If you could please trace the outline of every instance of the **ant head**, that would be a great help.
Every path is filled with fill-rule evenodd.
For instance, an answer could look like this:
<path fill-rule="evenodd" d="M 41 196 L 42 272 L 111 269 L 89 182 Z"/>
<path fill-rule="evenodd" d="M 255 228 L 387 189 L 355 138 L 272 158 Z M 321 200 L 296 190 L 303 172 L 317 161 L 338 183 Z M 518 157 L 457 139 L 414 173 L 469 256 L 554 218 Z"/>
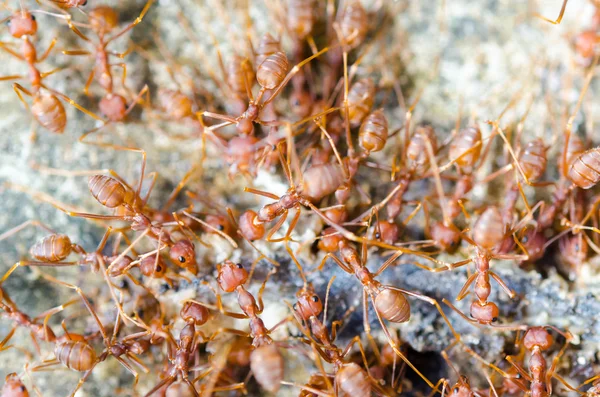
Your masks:
<path fill-rule="evenodd" d="M 553 338 L 544 327 L 532 327 L 527 330 L 523 339 L 523 344 L 526 349 L 531 350 L 536 346 L 542 350 L 547 350 L 551 346 L 553 342 Z"/>
<path fill-rule="evenodd" d="M 450 395 L 452 397 L 470 397 L 474 395 L 471 389 L 469 379 L 465 376 L 461 375 L 457 383 L 452 387 L 452 391 Z"/>
<path fill-rule="evenodd" d="M 311 317 L 317 317 L 323 310 L 323 304 L 319 297 L 315 293 L 311 287 L 304 289 L 300 291 L 297 298 L 297 302 L 294 306 L 294 309 L 303 320 L 307 320 Z"/>
<path fill-rule="evenodd" d="M 205 222 L 216 229 L 228 235 L 231 234 L 231 226 L 229 222 L 227 217 L 223 215 L 207 215 L 205 218 Z M 212 230 L 206 227 L 206 232 L 211 233 L 216 233 Z"/>
<path fill-rule="evenodd" d="M 491 302 L 481 303 L 477 301 L 473 301 L 470 310 L 471 317 L 481 324 L 489 324 L 497 322 L 499 315 L 499 308 L 495 303 Z"/>
<path fill-rule="evenodd" d="M 459 230 L 453 225 L 447 226 L 442 222 L 438 222 L 431 227 L 431 237 L 440 248 L 447 252 L 451 252 L 455 251 L 459 244 L 461 239 L 461 234 Z"/>
<path fill-rule="evenodd" d="M 231 292 L 235 290 L 238 286 L 245 284 L 248 278 L 248 273 L 240 263 L 235 264 L 228 260 L 218 265 L 218 275 L 217 280 L 220 287 L 223 291 L 227 292 Z"/>
<path fill-rule="evenodd" d="M 292 112 L 297 116 L 302 118 L 309 115 L 312 109 L 313 100 L 308 92 L 304 90 L 300 89 L 293 91 L 290 97 L 290 104 Z"/>
<path fill-rule="evenodd" d="M 155 254 L 150 256 L 143 258 L 140 262 L 139 266 L 140 270 L 144 276 L 148 277 L 157 278 L 164 278 L 167 268 L 159 254 L 158 256 Z"/>
<path fill-rule="evenodd" d="M 204 306 L 195 302 L 187 301 L 183 306 L 180 312 L 181 317 L 187 324 L 193 323 L 197 326 L 205 324 L 209 318 L 209 313 L 208 309 Z"/>
<path fill-rule="evenodd" d="M 122 121 L 125 117 L 127 113 L 127 103 L 126 99 L 122 96 L 117 94 L 108 94 L 101 99 L 99 105 L 99 109 L 101 113 L 107 117 L 110 121 L 115 122 Z"/>
<path fill-rule="evenodd" d="M 21 397 L 30 397 L 27 389 L 19 377 L 16 373 L 11 373 L 6 376 L 4 387 L 1 390 L 2 396 Z"/>
<path fill-rule="evenodd" d="M 321 238 L 318 243 L 319 250 L 330 253 L 337 251 L 339 246 L 339 242 L 344 238 L 333 228 L 329 227 L 323 230 Z"/>
<path fill-rule="evenodd" d="M 37 24 L 36 19 L 34 15 L 27 11 L 16 11 L 9 20 L 9 31 L 12 36 L 16 38 L 20 38 L 24 36 L 34 36 L 37 32 Z"/>
<path fill-rule="evenodd" d="M 118 24 L 118 15 L 114 9 L 108 6 L 99 6 L 90 11 L 88 15 L 89 15 L 90 24 L 92 29 L 96 34 L 101 35 L 105 34 L 116 28 Z"/>
<path fill-rule="evenodd" d="M 174 244 L 170 249 L 169 255 L 171 260 L 178 265 L 184 268 L 197 273 L 197 265 L 195 252 L 194 245 L 190 240 L 186 239 L 182 239 Z"/>

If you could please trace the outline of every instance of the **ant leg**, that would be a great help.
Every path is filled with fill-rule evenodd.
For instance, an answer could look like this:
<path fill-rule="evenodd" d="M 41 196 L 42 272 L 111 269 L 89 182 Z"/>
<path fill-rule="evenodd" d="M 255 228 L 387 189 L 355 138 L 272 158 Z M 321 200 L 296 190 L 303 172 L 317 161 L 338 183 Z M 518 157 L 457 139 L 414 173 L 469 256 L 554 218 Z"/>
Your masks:
<path fill-rule="evenodd" d="M 374 311 L 382 327 L 383 332 L 387 339 L 390 346 L 397 355 L 422 379 L 426 382 L 428 386 L 434 389 L 435 385 L 412 364 L 408 359 L 398 348 L 393 340 L 392 336 L 389 331 L 379 311 L 375 309 Z M 373 307 L 375 308 L 375 300 L 373 295 L 369 294 Z"/>
<path fill-rule="evenodd" d="M 237 248 L 238 246 L 236 242 L 228 235 L 220 230 L 209 224 L 203 221 L 195 216 L 191 214 L 186 211 L 183 211 L 183 214 L 194 220 L 212 231 L 218 234 L 229 242 L 232 246 L 232 247 Z"/>
<path fill-rule="evenodd" d="M 372 275 L 375 277 L 377 277 L 403 254 L 403 252 L 399 251 L 395 253 L 383 263 L 379 269 Z"/>
<path fill-rule="evenodd" d="M 308 63 L 314 59 L 327 52 L 332 47 L 325 47 L 317 53 L 307 58 L 294 66 L 288 73 L 284 79 L 279 86 L 272 90 L 272 94 L 268 99 L 263 102 L 263 107 L 269 103 L 276 98 L 281 91 L 289 81 L 304 65 Z"/>
<path fill-rule="evenodd" d="M 99 121 L 103 121 L 103 119 L 92 112 L 83 107 L 77 103 L 69 97 L 64 94 L 57 91 L 48 87 L 44 84 L 41 84 L 41 88 L 42 87 L 53 94 L 59 97 L 80 111 L 92 118 Z"/>
<path fill-rule="evenodd" d="M 47 58 L 54 47 L 57 41 L 57 39 L 56 37 L 52 39 L 52 40 L 45 52 L 42 54 L 40 58 L 36 59 L 36 63 L 42 62 Z"/>
<path fill-rule="evenodd" d="M 31 97 L 33 96 L 33 94 L 18 83 L 13 83 L 13 89 L 17 95 L 19 99 L 24 105 L 27 110 L 31 110 L 28 104 L 23 97 L 22 94 L 23 93 Z"/>
<path fill-rule="evenodd" d="M 552 24 L 556 25 L 560 24 L 565 12 L 566 7 L 568 2 L 568 0 L 563 0 L 563 3 L 560 12 L 558 16 L 555 20 L 550 19 L 538 13 L 537 12 L 533 14 L 534 16 Z"/>
<path fill-rule="evenodd" d="M 94 75 L 95 75 L 95 71 L 93 69 L 90 73 L 83 90 L 84 94 L 89 97 L 90 96 L 89 89 L 93 81 Z"/>
<path fill-rule="evenodd" d="M 247 192 L 258 195 L 273 199 L 274 200 L 278 200 L 281 198 L 280 197 L 268 192 L 262 191 L 255 189 L 247 187 L 246 188 L 245 186 L 244 191 Z"/>
<path fill-rule="evenodd" d="M 236 313 L 227 311 L 224 307 L 222 301 L 221 295 L 207 282 L 202 282 L 215 294 L 216 300 L 216 307 L 212 307 L 209 305 L 191 300 L 188 301 L 197 303 L 212 309 L 217 310 L 222 314 L 236 319 L 246 319 L 248 318 L 245 314 L 241 313 Z M 244 333 L 243 335 L 248 335 Z"/>
<path fill-rule="evenodd" d="M 352 274 L 353 272 L 352 268 L 346 264 L 338 258 L 332 253 L 327 253 L 324 257 L 319 266 L 314 270 L 309 273 L 311 273 L 322 270 L 328 258 L 330 258 L 335 261 L 340 268 L 347 273 Z"/>
<path fill-rule="evenodd" d="M 4 240 L 12 235 L 17 233 L 29 226 L 36 226 L 41 228 L 49 232 L 49 233 L 56 234 L 56 231 L 55 231 L 45 224 L 39 221 L 35 220 L 29 220 L 24 222 L 19 225 L 14 227 L 0 235 L 0 241 Z"/>
<path fill-rule="evenodd" d="M 25 58 L 20 54 L 16 52 L 10 48 L 5 45 L 9 43 L 4 42 L 0 42 L 0 49 L 1 49 L 6 52 L 22 61 L 25 61 Z M 25 77 L 23 76 L 19 76 L 19 78 Z"/>
<path fill-rule="evenodd" d="M 509 296 L 512 299 L 517 295 L 515 291 L 511 290 L 508 286 L 498 275 L 491 271 L 489 271 L 490 276 L 494 279 Z"/>
<path fill-rule="evenodd" d="M 512 356 L 508 355 L 505 359 L 515 368 L 520 375 L 528 381 L 531 383 L 532 379 L 531 377 L 526 369 L 524 369 L 522 365 L 516 362 Z"/>
<path fill-rule="evenodd" d="M 272 237 L 281 227 L 287 218 L 287 216 L 289 212 L 287 209 L 280 217 L 276 224 L 273 226 L 267 235 L 265 239 L 268 243 L 269 242 L 283 241 L 285 239 L 272 239 Z"/>
<path fill-rule="evenodd" d="M 455 331 L 446 315 L 443 311 L 437 300 L 415 292 L 395 287 L 387 286 L 385 287 L 389 289 L 398 291 L 415 298 L 426 302 L 430 304 L 435 306 L 450 329 L 455 338 L 455 340 L 460 341 L 461 339 L 460 335 Z"/>
<path fill-rule="evenodd" d="M 276 269 L 274 269 L 268 273 L 265 278 L 259 289 L 257 296 L 257 300 L 258 314 L 262 313 L 264 309 L 264 306 L 262 298 L 266 285 L 270 276 L 276 273 Z M 278 323 L 273 329 L 277 328 L 279 325 Z"/>
<path fill-rule="evenodd" d="M 556 376 L 556 368 L 561 358 L 564 354 L 569 345 L 572 338 L 571 333 L 564 333 L 560 330 L 553 326 L 548 327 L 558 332 L 566 338 L 565 343 L 561 349 L 553 359 L 552 364 L 550 368 L 546 374 L 546 387 L 549 395 L 552 395 L 552 384 L 551 379 Z M 574 389 L 571 387 L 569 387 L 567 383 L 561 381 L 564 385 L 571 389 Z"/>
<path fill-rule="evenodd" d="M 139 102 L 143 95 L 149 93 L 149 88 L 147 84 L 145 84 L 142 88 L 135 96 L 128 107 L 127 108 L 125 112 L 125 116 L 129 115 L 131 112 Z"/>
<path fill-rule="evenodd" d="M 301 277 L 303 281 L 303 287 L 305 290 L 308 285 L 308 282 L 304 273 L 302 265 L 299 262 L 293 252 L 289 246 L 286 241 L 285 247 L 289 254 L 292 260 L 298 269 Z"/>
<path fill-rule="evenodd" d="M 114 35 L 105 42 L 105 46 L 112 41 L 120 37 L 127 32 L 140 23 L 141 23 L 144 17 L 148 11 L 151 5 L 153 4 L 154 0 L 148 0 L 144 7 L 137 18 L 118 33 Z"/>
<path fill-rule="evenodd" d="M 16 326 L 13 326 L 13 328 L 11 330 L 0 343 L 0 352 L 3 351 L 7 350 L 12 347 L 11 345 L 7 346 L 6 347 L 7 344 L 13 336 L 16 330 Z"/>
<path fill-rule="evenodd" d="M 469 291 L 469 288 L 473 282 L 474 282 L 477 277 L 479 273 L 477 272 L 476 272 L 471 275 L 468 278 L 459 292 L 456 298 L 457 302 L 461 300 L 468 295 Z"/>
<path fill-rule="evenodd" d="M 238 121 L 235 117 L 224 115 L 206 111 L 202 112 L 202 116 L 204 116 L 228 122 L 230 124 L 236 124 Z"/>
<path fill-rule="evenodd" d="M 70 397 L 74 397 L 77 392 L 85 382 L 89 376 L 92 372 L 96 365 L 102 361 L 106 358 L 106 354 L 100 356 L 92 366 L 89 370 L 87 370 L 76 386 L 72 392 L 71 391 Z"/>
<path fill-rule="evenodd" d="M 272 231 L 267 235 L 266 241 L 275 243 L 276 242 L 286 241 L 286 246 L 289 241 L 295 242 L 291 237 L 291 233 L 295 228 L 300 217 L 301 213 L 301 209 L 298 207 L 292 219 L 284 237 L 280 238 L 272 239 L 271 237 L 281 226 L 277 227 L 273 227 Z M 287 218 L 287 211 L 281 218 L 278 223 L 284 224 L 281 220 Z"/>
<path fill-rule="evenodd" d="M 302 385 L 294 382 L 282 381 L 281 380 L 280 384 L 283 385 L 295 387 L 300 389 L 301 390 L 307 391 L 314 395 L 325 397 L 331 397 L 332 395 L 328 393 L 322 391 L 306 385 Z"/>
<path fill-rule="evenodd" d="M 164 379 L 160 382 L 148 392 L 145 396 L 146 397 L 153 395 L 156 392 L 162 388 L 165 387 L 165 388 L 174 383 L 176 379 L 176 378 L 175 374 Z"/>
<path fill-rule="evenodd" d="M 92 306 L 88 299 L 83 292 L 79 287 L 57 279 L 52 276 L 40 272 L 42 277 L 48 281 L 64 286 L 71 289 L 75 290 L 82 300 L 84 304 L 96 322 L 98 326 L 104 340 L 105 344 L 107 347 L 110 345 L 108 336 L 105 329 L 98 316 L 95 310 Z"/>

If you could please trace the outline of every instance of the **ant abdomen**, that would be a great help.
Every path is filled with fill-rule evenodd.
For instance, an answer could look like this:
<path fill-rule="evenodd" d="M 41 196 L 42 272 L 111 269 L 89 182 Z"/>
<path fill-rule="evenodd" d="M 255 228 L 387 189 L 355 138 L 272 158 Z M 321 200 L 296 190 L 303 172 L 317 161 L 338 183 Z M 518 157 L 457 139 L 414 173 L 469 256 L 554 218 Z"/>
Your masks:
<path fill-rule="evenodd" d="M 408 168 L 418 175 L 420 175 L 428 169 L 429 165 L 429 158 L 426 143 L 428 140 L 435 154 L 437 150 L 437 141 L 433 127 L 427 125 L 418 127 L 411 138 L 406 151 L 406 163 Z"/>
<path fill-rule="evenodd" d="M 336 163 L 330 163 L 326 164 L 316 165 L 307 170 L 304 174 L 304 178 L 302 186 L 302 194 L 311 199 L 311 201 L 317 201 L 334 192 L 344 183 L 345 179 L 344 173 L 340 165 Z"/>
<path fill-rule="evenodd" d="M 116 208 L 126 203 L 127 190 L 122 183 L 111 177 L 103 175 L 93 175 L 88 182 L 88 187 L 93 197 L 104 206 L 110 208 Z"/>
<path fill-rule="evenodd" d="M 270 55 L 259 65 L 256 76 L 258 83 L 265 89 L 274 89 L 282 83 L 286 76 L 289 67 L 289 63 L 286 55 L 283 52 L 279 51 Z"/>
<path fill-rule="evenodd" d="M 410 318 L 410 305 L 406 297 L 399 291 L 393 290 L 385 287 L 375 298 L 375 308 L 381 315 L 385 319 L 391 322 L 400 323 L 407 322 Z"/>
<path fill-rule="evenodd" d="M 39 94 L 34 96 L 31 108 L 32 113 L 38 122 L 45 128 L 52 132 L 62 134 L 66 126 L 67 119 L 64 107 L 55 95 L 49 94 Z"/>
<path fill-rule="evenodd" d="M 352 127 L 356 127 L 360 125 L 365 117 L 368 115 L 374 103 L 375 95 L 375 86 L 373 80 L 369 78 L 359 80 L 352 85 L 348 93 L 347 101 L 348 103 L 348 118 Z"/>
<path fill-rule="evenodd" d="M 30 250 L 30 254 L 35 258 L 41 261 L 50 262 L 58 262 L 68 257 L 72 250 L 72 243 L 67 235 L 57 234 L 54 234 L 47 236 L 33 245 Z"/>
<path fill-rule="evenodd" d="M 589 189 L 594 186 L 600 179 L 600 147 L 598 148 L 594 148 L 586 151 L 574 158 L 569 168 L 567 176 L 574 184 L 583 189 Z"/>
<path fill-rule="evenodd" d="M 350 49 L 355 48 L 363 42 L 368 31 L 368 16 L 365 10 L 359 1 L 353 1 L 344 8 L 342 12 L 341 19 L 339 23 L 341 36 L 344 44 Z"/>
<path fill-rule="evenodd" d="M 366 152 L 376 152 L 382 150 L 387 141 L 388 133 L 388 122 L 382 110 L 377 110 L 367 116 L 362 123 L 359 132 L 359 144 Z"/>
<path fill-rule="evenodd" d="M 178 380 L 169 385 L 166 390 L 164 396 L 167 397 L 193 397 L 198 395 L 189 384 L 182 380 Z"/>
<path fill-rule="evenodd" d="M 249 60 L 238 56 L 234 56 L 227 66 L 227 83 L 237 96 L 244 98 L 247 96 L 247 87 L 250 88 L 254 85 L 255 74 L 252 66 Z"/>
<path fill-rule="evenodd" d="M 349 363 L 341 368 L 336 375 L 335 379 L 337 384 L 344 393 L 349 396 L 363 397 L 367 397 L 371 396 L 371 391 L 372 387 L 369 379 L 365 372 L 355 363 Z"/>
<path fill-rule="evenodd" d="M 487 208 L 479 217 L 473 226 L 473 230 L 472 235 L 473 239 L 477 245 L 485 249 L 490 250 L 500 243 L 505 238 L 503 219 L 501 214 L 497 207 L 493 206 Z"/>
<path fill-rule="evenodd" d="M 315 20 L 314 12 L 316 5 L 314 0 L 289 0 L 288 4 L 287 17 L 288 29 L 295 34 L 295 39 L 302 40 L 308 36 L 312 31 Z"/>
<path fill-rule="evenodd" d="M 76 341 L 68 340 L 64 342 L 56 344 L 54 352 L 57 359 L 68 368 L 73 370 L 82 372 L 90 370 L 96 361 L 96 354 L 93 348 L 85 341 Z"/>
<path fill-rule="evenodd" d="M 473 167 L 478 160 L 481 154 L 482 138 L 480 130 L 478 127 L 468 127 L 468 128 L 461 130 L 452 141 L 450 145 L 449 152 L 450 159 L 455 161 L 456 165 L 462 170 L 467 171 Z"/>
<path fill-rule="evenodd" d="M 246 238 L 251 241 L 260 239 L 264 236 L 265 232 L 265 228 L 264 224 L 260 223 L 254 223 L 257 216 L 256 211 L 248 210 L 241 215 L 239 219 L 239 226 L 241 234 Z"/>
<path fill-rule="evenodd" d="M 256 64 L 261 65 L 267 57 L 277 52 L 281 52 L 281 46 L 280 41 L 274 38 L 270 33 L 265 33 L 262 37 L 259 43 L 258 47 L 256 51 Z"/>
<path fill-rule="evenodd" d="M 157 95 L 160 106 L 170 120 L 181 120 L 187 117 L 191 117 L 193 114 L 193 104 L 191 100 L 188 96 L 177 90 L 164 89 L 160 89 Z"/>
<path fill-rule="evenodd" d="M 280 383 L 283 379 L 284 371 L 284 363 L 283 358 L 274 344 L 267 344 L 258 347 L 250 353 L 250 367 L 256 380 L 262 388 L 272 393 L 276 393 L 279 389 Z"/>
<path fill-rule="evenodd" d="M 538 138 L 527 143 L 519 159 L 520 164 L 527 179 L 530 180 L 536 180 L 543 176 L 547 163 L 546 152 L 544 144 L 541 139 Z"/>

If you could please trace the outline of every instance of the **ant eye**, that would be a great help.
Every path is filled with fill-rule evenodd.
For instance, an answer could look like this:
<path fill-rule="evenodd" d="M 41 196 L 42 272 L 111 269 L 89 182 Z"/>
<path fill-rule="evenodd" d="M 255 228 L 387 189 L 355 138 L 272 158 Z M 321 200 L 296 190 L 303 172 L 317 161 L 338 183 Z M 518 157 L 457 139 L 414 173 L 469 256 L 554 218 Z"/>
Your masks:
<path fill-rule="evenodd" d="M 521 379 L 521 375 L 522 374 L 518 373 L 517 372 L 516 379 Z"/>
<path fill-rule="evenodd" d="M 36 21 L 36 19 L 35 15 L 32 15 L 31 18 L 33 21 Z"/>
<path fill-rule="evenodd" d="M 460 393 L 459 392 L 459 388 L 457 387 L 455 388 L 454 388 L 453 392 L 456 394 Z"/>
<path fill-rule="evenodd" d="M 492 319 L 492 323 L 495 323 L 499 320 L 497 319 L 499 318 L 495 317 L 493 318 Z"/>
<path fill-rule="evenodd" d="M 241 263 L 237 263 L 236 265 L 238 269 L 242 269 L 243 267 Z"/>
<path fill-rule="evenodd" d="M 298 303 L 294 303 L 293 308 L 295 310 L 297 310 L 298 305 L 296 304 Z"/>
<path fill-rule="evenodd" d="M 380 234 L 378 231 L 375 235 L 375 238 L 378 239 L 382 236 Z"/>
<path fill-rule="evenodd" d="M 185 257 L 183 256 L 179 256 L 178 259 L 180 263 L 185 263 L 186 261 Z"/>
<path fill-rule="evenodd" d="M 526 236 L 525 235 L 522 239 L 522 243 L 527 243 L 528 241 L 528 237 Z"/>
<path fill-rule="evenodd" d="M 161 265 L 158 265 L 156 268 L 156 272 L 162 272 L 163 269 Z"/>
<path fill-rule="evenodd" d="M 217 226 L 217 228 L 219 231 L 223 231 L 224 230 L 224 226 L 220 224 Z"/>
<path fill-rule="evenodd" d="M 315 295 L 313 296 L 312 297 L 313 302 L 318 302 L 319 300 L 318 296 Z"/>

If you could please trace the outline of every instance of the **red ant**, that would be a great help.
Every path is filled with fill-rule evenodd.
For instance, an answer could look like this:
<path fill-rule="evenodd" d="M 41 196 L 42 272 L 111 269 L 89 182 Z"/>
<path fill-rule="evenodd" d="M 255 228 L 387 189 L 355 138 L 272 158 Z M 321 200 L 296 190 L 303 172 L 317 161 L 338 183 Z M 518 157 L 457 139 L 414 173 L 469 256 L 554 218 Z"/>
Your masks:
<path fill-rule="evenodd" d="M 38 57 L 37 51 L 31 40 L 36 34 L 38 29 L 37 23 L 32 11 L 21 8 L 21 10 L 15 11 L 9 19 L 10 26 L 9 31 L 14 38 L 22 39 L 21 53 L 13 51 L 3 43 L 0 43 L 0 48 L 15 57 L 27 63 L 29 71 L 30 91 L 18 83 L 13 83 L 13 88 L 20 100 L 31 113 L 39 124 L 52 132 L 62 134 L 66 126 L 67 120 L 66 112 L 62 104 L 59 100 L 59 97 L 87 115 L 95 119 L 100 119 L 96 115 L 77 104 L 72 99 L 61 93 L 46 86 L 42 81 L 46 77 L 60 70 L 56 69 L 49 72 L 40 72 L 36 65 L 42 62 L 48 57 L 56 42 L 54 38 L 48 48 L 42 55 Z M 0 76 L 0 80 L 12 80 L 27 78 L 21 75 Z M 24 99 L 23 94 L 34 98 L 31 108 Z M 31 134 L 31 140 L 35 139 L 35 129 Z"/>
<path fill-rule="evenodd" d="M 99 103 L 100 112 L 107 117 L 108 121 L 103 121 L 101 126 L 85 133 L 78 139 L 81 143 L 90 134 L 95 132 L 113 122 L 121 122 L 131 112 L 138 101 L 149 88 L 144 86 L 129 105 L 124 97 L 118 94 L 114 93 L 112 67 L 119 66 L 123 69 L 122 82 L 125 87 L 126 71 L 126 65 L 122 63 L 116 65 L 110 64 L 109 55 L 116 56 L 122 59 L 126 54 L 107 51 L 108 45 L 140 23 L 154 1 L 148 0 L 138 17 L 119 32 L 114 34 L 109 39 L 105 36 L 117 27 L 118 15 L 113 8 L 106 6 L 99 6 L 90 11 L 88 16 L 90 21 L 89 26 L 98 38 L 98 42 L 95 46 L 93 53 L 86 50 L 64 50 L 63 55 L 94 55 L 95 65 L 86 82 L 84 93 L 88 96 L 89 88 L 95 76 L 97 76 L 97 81 L 106 93 Z M 76 29 L 77 36 L 88 42 L 92 42 L 89 38 Z"/>
<path fill-rule="evenodd" d="M 408 321 L 410 317 L 410 305 L 406 295 L 416 298 L 435 306 L 458 342 L 460 337 L 449 322 L 445 314 L 436 300 L 419 293 L 388 285 L 382 284 L 375 279 L 405 251 L 399 251 L 383 263 L 376 273 L 371 273 L 366 266 L 367 260 L 367 243 L 363 241 L 361 255 L 352 244 L 343 238 L 338 244 L 341 259 L 330 253 L 326 254 L 318 268 L 320 271 L 328 258 L 332 258 L 340 268 L 347 273 L 354 274 L 363 287 L 363 307 L 365 332 L 370 336 L 370 325 L 368 321 L 368 299 L 370 299 L 377 317 L 389 344 L 397 355 L 431 387 L 435 387 L 421 372 L 417 370 L 397 347 L 383 319 L 395 323 L 400 323 Z"/>
<path fill-rule="evenodd" d="M 346 357 L 353 346 L 357 344 L 368 369 L 366 355 L 359 336 L 355 336 L 343 350 L 337 347 L 334 342 L 336 335 L 336 327 L 341 324 L 337 321 L 333 323 L 331 335 L 326 326 L 326 311 L 322 322 L 317 318 L 323 310 L 323 304 L 310 285 L 305 284 L 304 288 L 297 293 L 297 302 L 294 306 L 294 313 L 299 319 L 300 324 L 306 322 L 310 331 L 301 326 L 304 334 L 308 337 L 315 352 L 326 361 L 334 366 L 335 388 L 341 390 L 348 395 L 365 396 L 371 396 L 372 392 L 381 395 L 386 395 L 378 382 L 356 364 L 348 361 Z M 331 389 L 327 374 L 323 374 L 325 384 Z M 326 297 L 330 296 L 329 291 L 334 279 L 333 277 L 328 285 Z M 303 387 L 303 390 L 311 391 L 312 387 Z M 317 343 L 312 341 L 311 332 Z M 324 306 L 327 308 L 327 299 Z"/>

